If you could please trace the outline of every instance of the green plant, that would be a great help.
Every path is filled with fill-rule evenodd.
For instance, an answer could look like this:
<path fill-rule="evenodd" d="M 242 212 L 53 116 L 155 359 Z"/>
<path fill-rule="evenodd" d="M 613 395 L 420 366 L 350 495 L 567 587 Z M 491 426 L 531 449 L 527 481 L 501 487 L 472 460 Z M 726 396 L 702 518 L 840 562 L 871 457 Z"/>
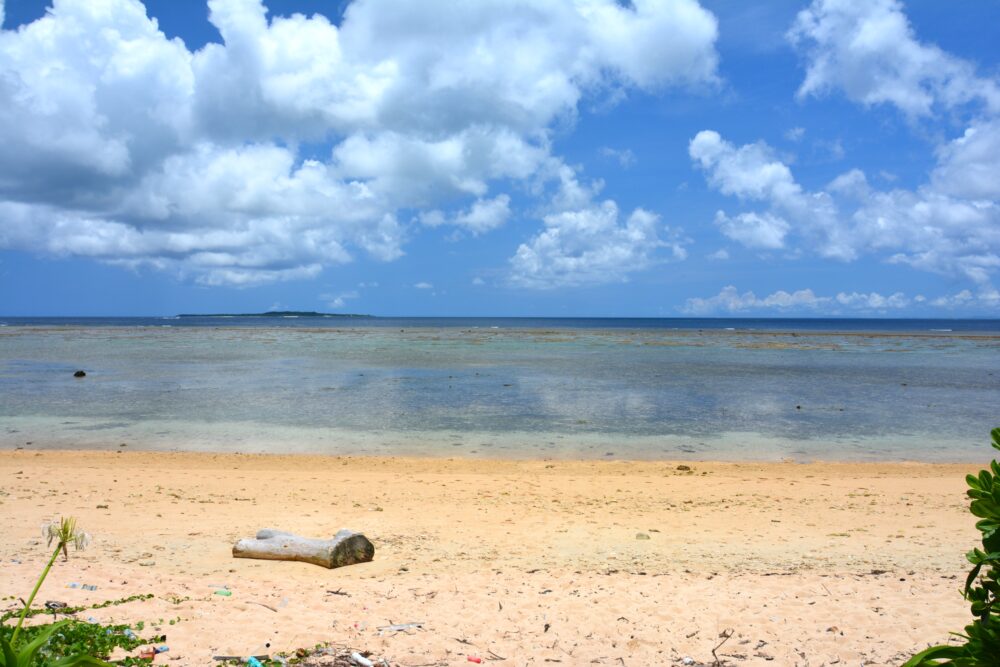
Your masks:
<path fill-rule="evenodd" d="M 966 477 L 968 487 L 967 494 L 971 499 L 970 512 L 981 520 L 975 524 L 982 534 L 982 549 L 976 547 L 966 555 L 973 566 L 965 582 L 964 597 L 971 602 L 971 611 L 975 619 L 960 633 L 954 633 L 965 641 L 961 644 L 934 646 L 919 653 L 906 662 L 902 667 L 929 667 L 933 666 L 974 667 L 996 666 L 1000 661 L 1000 541 L 1000 465 L 994 458 L 988 470 L 981 470 L 978 476 L 970 475 Z M 993 449 L 1000 450 L 1000 428 L 994 428 L 991 433 Z"/>
<path fill-rule="evenodd" d="M 6 632 L 0 632 L 0 667 L 31 667 L 41 649 L 58 630 L 70 622 L 64 621 L 52 624 L 37 632 L 31 640 L 21 645 L 18 641 L 24 621 L 37 594 L 60 552 L 68 559 L 68 545 L 73 543 L 78 550 L 84 548 L 89 540 L 89 535 L 77 529 L 75 518 L 69 517 L 43 526 L 43 535 L 47 538 L 49 547 L 55 541 L 56 547 L 32 590 L 10 638 L 6 638 Z M 47 662 L 47 667 L 65 667 L 90 666 L 105 667 L 110 664 L 84 654 L 76 654 Z"/>
<path fill-rule="evenodd" d="M 60 613 L 67 615 L 89 610 L 94 610 L 126 604 L 135 601 L 144 601 L 156 597 L 152 594 L 138 594 L 130 596 L 101 602 L 83 606 L 71 606 L 61 609 Z M 29 609 L 26 613 L 23 611 L 19 613 L 25 613 L 25 618 L 30 618 L 37 615 L 51 613 L 48 609 L 44 608 Z M 17 612 L 6 612 L 0 616 L 0 624 L 11 618 L 20 614 Z"/>

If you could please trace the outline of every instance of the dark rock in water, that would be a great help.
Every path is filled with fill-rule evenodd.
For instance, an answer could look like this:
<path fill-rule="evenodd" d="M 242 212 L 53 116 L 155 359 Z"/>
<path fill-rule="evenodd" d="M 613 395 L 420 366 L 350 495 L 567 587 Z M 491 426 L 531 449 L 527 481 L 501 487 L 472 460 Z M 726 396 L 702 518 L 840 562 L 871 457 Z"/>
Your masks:
<path fill-rule="evenodd" d="M 79 378 L 85 377 L 86 376 L 86 372 L 82 370 L 78 370 L 74 373 L 74 377 Z"/>

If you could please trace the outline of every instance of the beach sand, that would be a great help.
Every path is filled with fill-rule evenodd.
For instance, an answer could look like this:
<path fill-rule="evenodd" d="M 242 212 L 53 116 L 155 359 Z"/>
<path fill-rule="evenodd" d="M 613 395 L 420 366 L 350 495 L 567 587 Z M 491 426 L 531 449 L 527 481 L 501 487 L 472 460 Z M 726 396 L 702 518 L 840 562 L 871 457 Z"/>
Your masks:
<path fill-rule="evenodd" d="M 0 596 L 26 597 L 47 555 L 40 524 L 59 515 L 74 515 L 94 539 L 89 548 L 57 563 L 37 599 L 79 605 L 151 592 L 155 598 L 81 613 L 104 622 L 146 622 L 145 634 L 166 634 L 169 650 L 155 661 L 178 665 L 211 665 L 211 656 L 273 653 L 328 642 L 370 652 L 394 665 L 466 665 L 473 656 L 495 665 L 661 665 L 713 662 L 712 648 L 729 665 L 898 665 L 907 655 L 962 628 L 970 618 L 959 591 L 967 570 L 963 555 L 979 537 L 965 500 L 963 476 L 976 465 L 725 463 L 655 462 L 370 458 L 91 451 L 0 451 Z M 377 547 L 374 562 L 330 570 L 307 564 L 231 558 L 232 543 L 264 526 L 324 538 L 345 527 L 364 532 Z M 378 626 L 422 621 L 422 629 L 380 633 Z M 98 586 L 94 591 L 67 587 L 72 582 Z M 232 591 L 229 597 L 214 594 L 225 585 Z"/>

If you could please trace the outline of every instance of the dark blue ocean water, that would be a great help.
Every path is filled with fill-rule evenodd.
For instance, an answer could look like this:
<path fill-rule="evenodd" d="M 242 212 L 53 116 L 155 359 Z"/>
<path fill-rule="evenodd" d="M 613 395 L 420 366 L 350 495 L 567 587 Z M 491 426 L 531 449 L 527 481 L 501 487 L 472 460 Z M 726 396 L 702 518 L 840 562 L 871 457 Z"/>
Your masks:
<path fill-rule="evenodd" d="M 0 318 L 0 331 L 0 447 L 119 447 L 232 451 L 652 458 L 778 459 L 981 460 L 989 455 L 988 432 L 1000 423 L 1000 320 L 971 320 L 382 318 Z M 77 368 L 87 371 L 83 380 L 72 377 Z"/>
<path fill-rule="evenodd" d="M 366 327 L 389 328 L 411 327 L 432 328 L 489 328 L 494 327 L 528 329 L 548 328 L 569 329 L 618 329 L 747 330 L 801 332 L 916 332 L 992 333 L 1000 335 L 1000 319 L 903 319 L 851 318 L 612 318 L 488 317 L 372 317 L 304 316 L 300 317 L 216 316 L 82 317 L 0 317 L 0 326 L 62 326 L 107 327 L 122 326 L 234 327 Z"/>

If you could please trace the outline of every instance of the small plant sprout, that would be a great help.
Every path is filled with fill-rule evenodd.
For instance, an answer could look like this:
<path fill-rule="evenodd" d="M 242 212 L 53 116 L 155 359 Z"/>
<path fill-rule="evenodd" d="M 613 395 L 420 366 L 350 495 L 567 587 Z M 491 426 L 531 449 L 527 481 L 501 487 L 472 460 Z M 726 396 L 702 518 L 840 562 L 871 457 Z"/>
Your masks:
<path fill-rule="evenodd" d="M 0 667 L 29 667 L 33 662 L 37 653 L 54 632 L 65 625 L 68 621 L 52 624 L 23 647 L 19 647 L 18 640 L 24 621 L 39 590 L 60 552 L 68 560 L 68 545 L 73 544 L 78 550 L 83 548 L 89 543 L 89 536 L 82 531 L 78 530 L 75 518 L 69 517 L 43 525 L 43 534 L 51 548 L 54 541 L 56 546 L 35 585 L 20 615 L 16 627 L 8 641 L 0 632 Z M 64 658 L 52 663 L 52 667 L 72 667 L 82 665 L 103 666 L 109 664 L 83 654 Z"/>
<path fill-rule="evenodd" d="M 54 540 L 58 546 L 56 552 L 62 551 L 64 560 L 68 560 L 68 545 L 73 544 L 77 550 L 83 550 L 90 544 L 90 535 L 77 529 L 75 518 L 69 517 L 44 524 L 42 529 L 43 535 L 47 540 L 47 545 L 51 546 Z"/>

